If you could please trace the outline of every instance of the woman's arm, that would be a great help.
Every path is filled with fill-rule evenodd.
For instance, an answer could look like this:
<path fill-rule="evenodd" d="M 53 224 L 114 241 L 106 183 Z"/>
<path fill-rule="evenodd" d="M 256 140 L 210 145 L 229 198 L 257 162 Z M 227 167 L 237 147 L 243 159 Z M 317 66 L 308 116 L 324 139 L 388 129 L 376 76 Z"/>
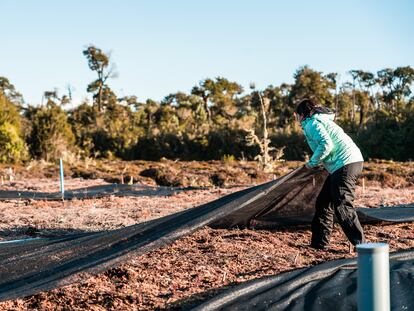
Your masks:
<path fill-rule="evenodd" d="M 317 146 L 311 158 L 307 164 L 308 167 L 315 167 L 319 165 L 331 152 L 334 146 L 332 141 L 327 132 L 320 122 L 315 121 L 308 125 L 305 129 L 307 135 L 313 138 L 313 140 L 317 142 Z"/>

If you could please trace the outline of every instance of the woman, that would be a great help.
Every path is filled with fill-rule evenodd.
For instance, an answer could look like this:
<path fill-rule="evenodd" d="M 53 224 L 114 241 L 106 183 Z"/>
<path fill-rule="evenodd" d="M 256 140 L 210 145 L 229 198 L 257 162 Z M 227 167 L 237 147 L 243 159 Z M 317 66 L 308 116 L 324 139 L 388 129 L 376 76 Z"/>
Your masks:
<path fill-rule="evenodd" d="M 297 106 L 295 116 L 300 123 L 307 141 L 313 152 L 312 156 L 305 166 L 309 169 L 322 164 L 329 174 L 316 200 L 316 209 L 312 224 L 312 234 L 311 247 L 319 249 L 325 249 L 329 243 L 335 216 L 346 236 L 353 245 L 365 242 L 364 233 L 352 203 L 355 197 L 355 185 L 363 167 L 363 158 L 359 149 L 349 136 L 334 121 L 334 114 L 327 108 L 318 106 L 312 99 L 303 99 Z"/>

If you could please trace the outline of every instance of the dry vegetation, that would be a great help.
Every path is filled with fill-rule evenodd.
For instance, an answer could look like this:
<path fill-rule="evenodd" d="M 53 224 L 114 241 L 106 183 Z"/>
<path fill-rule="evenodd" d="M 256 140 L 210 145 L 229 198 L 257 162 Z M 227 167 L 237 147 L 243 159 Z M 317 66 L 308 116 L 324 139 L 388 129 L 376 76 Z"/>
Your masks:
<path fill-rule="evenodd" d="M 291 161 L 284 161 L 276 162 L 270 172 L 265 173 L 260 170 L 255 162 L 245 161 L 238 161 L 230 159 L 223 161 L 207 161 L 203 162 L 191 161 L 174 161 L 163 159 L 157 162 L 145 161 L 118 161 L 86 159 L 88 160 L 80 160 L 74 158 L 68 161 L 72 164 L 65 163 L 65 176 L 90 180 L 102 179 L 108 183 L 141 183 L 150 185 L 169 186 L 192 186 L 221 187 L 246 186 L 263 182 L 267 180 L 281 176 L 303 164 L 303 162 Z M 396 188 L 404 188 L 414 184 L 414 162 L 398 162 L 381 160 L 365 162 L 363 175 L 367 185 L 371 185 Z M 48 184 L 50 178 L 58 179 L 58 164 L 41 161 L 33 161 L 25 166 L 0 164 L 0 176 L 3 181 L 23 182 L 24 180 L 36 178 L 41 179 L 46 177 Z"/>
<path fill-rule="evenodd" d="M 348 244 L 340 229 L 336 228 L 329 251 L 317 251 L 307 247 L 310 236 L 309 226 L 292 228 L 281 228 L 272 231 L 254 230 L 214 230 L 206 227 L 170 245 L 141 256 L 121 266 L 89 278 L 82 282 L 22 299 L 0 303 L 0 310 L 74 310 L 88 309 L 93 310 L 132 310 L 179 309 L 201 301 L 230 286 L 263 276 L 319 263 L 323 261 L 356 256 L 349 253 Z M 96 162 L 69 168 L 70 175 L 89 174 L 92 179 L 71 178 L 67 179 L 67 189 L 106 183 L 111 178 L 122 179 L 121 175 L 124 171 L 124 180 L 129 181 L 128 176 L 133 176 L 135 181 L 151 184 L 160 183 L 155 174 L 145 177 L 141 176 L 143 171 L 153 170 L 164 174 L 181 185 L 216 185 L 215 178 L 219 179 L 221 187 L 183 192 L 170 197 L 116 197 L 58 202 L 15 200 L 0 202 L 0 239 L 12 239 L 33 236 L 48 236 L 80 231 L 92 231 L 122 227 L 198 205 L 242 188 L 285 173 L 300 164 L 295 162 L 281 163 L 277 171 L 267 175 L 258 172 L 254 163 L 222 162 L 114 162 Z M 410 203 L 414 203 L 414 165 L 409 163 L 374 162 L 367 164 L 365 171 L 365 192 L 360 185 L 357 190 L 358 198 L 355 205 L 370 207 Z M 11 172 L 3 167 L 3 184 L 1 189 L 28 189 L 40 191 L 58 191 L 56 168 L 51 164 L 37 163 L 29 169 L 18 167 L 13 168 L 13 181 L 9 181 Z M 414 223 L 390 225 L 364 226 L 369 241 L 385 241 L 389 243 L 392 251 L 414 247 Z"/>

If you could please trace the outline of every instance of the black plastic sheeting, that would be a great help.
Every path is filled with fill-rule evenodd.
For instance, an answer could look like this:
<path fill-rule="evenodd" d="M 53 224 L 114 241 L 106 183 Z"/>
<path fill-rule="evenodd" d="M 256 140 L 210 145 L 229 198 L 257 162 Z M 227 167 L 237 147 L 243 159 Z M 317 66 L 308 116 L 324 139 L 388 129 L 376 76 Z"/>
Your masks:
<path fill-rule="evenodd" d="M 0 200 L 24 199 L 39 200 L 47 200 L 49 201 L 66 199 L 64 200 L 79 199 L 87 199 L 100 198 L 108 196 L 167 196 L 174 195 L 180 192 L 192 190 L 204 189 L 206 188 L 192 187 L 184 187 L 180 188 L 176 187 L 154 187 L 142 185 L 111 184 L 109 185 L 101 185 L 71 190 L 65 190 L 63 198 L 61 192 L 46 192 L 24 191 L 12 191 L 0 190 Z"/>
<path fill-rule="evenodd" d="M 357 310 L 357 280 L 356 259 L 344 259 L 324 263 L 316 266 L 295 270 L 277 275 L 258 279 L 236 286 L 192 309 L 193 311 L 216 310 L 235 310 L 239 311 L 250 310 L 255 310 L 324 311 L 342 311 Z M 414 250 L 411 250 L 390 254 L 391 310 L 414 310 Z"/>
<path fill-rule="evenodd" d="M 323 181 L 326 176 L 323 171 L 314 170 L 310 171 L 300 168 L 276 180 L 257 186 L 242 190 L 205 204 L 154 220 L 123 228 L 117 230 L 69 235 L 61 237 L 4 242 L 0 243 L 0 300 L 14 299 L 82 280 L 84 276 L 81 272 L 97 273 L 129 260 L 133 256 L 140 255 L 170 243 L 206 225 L 229 228 L 233 227 L 270 226 L 308 223 L 312 217 L 314 201 Z M 373 213 L 368 209 L 359 210 L 368 220 L 411 221 L 414 213 L 407 213 L 405 218 L 398 216 L 398 212 L 408 211 L 409 207 L 397 207 L 394 213 L 387 212 L 382 214 L 379 209 Z"/>

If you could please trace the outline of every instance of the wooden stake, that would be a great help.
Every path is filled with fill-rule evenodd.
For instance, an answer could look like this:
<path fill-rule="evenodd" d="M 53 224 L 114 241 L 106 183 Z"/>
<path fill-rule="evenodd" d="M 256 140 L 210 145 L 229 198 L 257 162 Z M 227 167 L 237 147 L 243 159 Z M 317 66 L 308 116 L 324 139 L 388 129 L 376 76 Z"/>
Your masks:
<path fill-rule="evenodd" d="M 222 282 L 224 283 L 226 280 L 226 272 L 224 272 Z"/>
<path fill-rule="evenodd" d="M 293 263 L 296 264 L 294 265 L 300 264 L 300 257 L 301 259 L 300 254 L 300 252 L 299 252 L 295 255 Z"/>

